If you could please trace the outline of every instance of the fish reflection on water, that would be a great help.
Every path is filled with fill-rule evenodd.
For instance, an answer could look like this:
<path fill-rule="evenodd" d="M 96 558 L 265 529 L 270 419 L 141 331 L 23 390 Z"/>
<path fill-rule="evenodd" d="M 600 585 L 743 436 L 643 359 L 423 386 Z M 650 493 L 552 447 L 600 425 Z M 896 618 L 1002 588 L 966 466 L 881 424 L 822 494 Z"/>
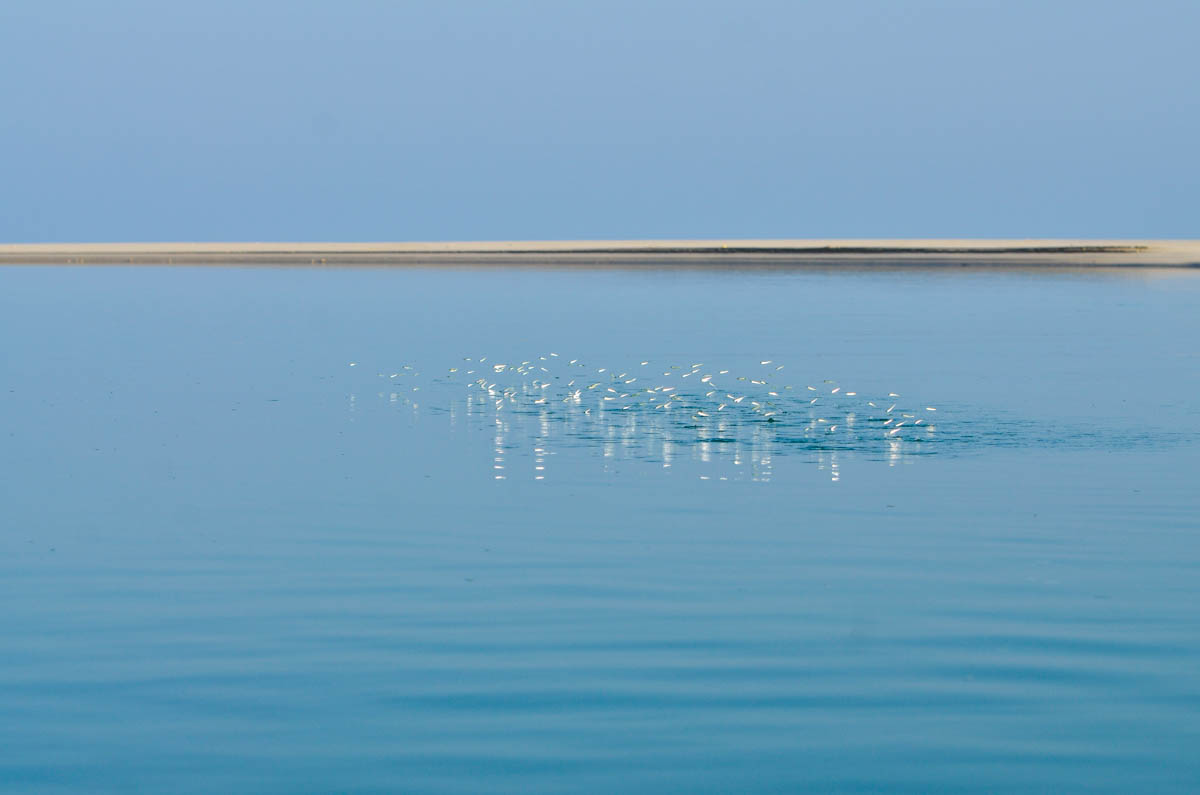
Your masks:
<path fill-rule="evenodd" d="M 606 469 L 622 459 L 659 463 L 665 471 L 686 458 L 702 465 L 719 465 L 697 474 L 700 479 L 726 480 L 736 476 L 769 481 L 775 454 L 806 453 L 835 480 L 839 480 L 839 452 L 881 458 L 893 465 L 907 456 L 932 453 L 940 436 L 932 420 L 938 407 L 923 403 L 908 405 L 895 391 L 869 395 L 832 380 L 792 381 L 784 364 L 762 359 L 742 368 L 709 366 L 699 359 L 679 364 L 640 360 L 622 367 L 595 367 L 551 352 L 518 362 L 496 361 L 486 356 L 464 358 L 459 366 L 441 369 L 434 378 L 412 365 L 378 375 L 389 382 L 388 400 L 449 415 L 452 426 L 464 421 L 490 433 L 493 477 L 501 481 L 511 475 L 516 459 L 529 459 L 534 480 L 543 480 L 556 445 L 597 450 Z"/>

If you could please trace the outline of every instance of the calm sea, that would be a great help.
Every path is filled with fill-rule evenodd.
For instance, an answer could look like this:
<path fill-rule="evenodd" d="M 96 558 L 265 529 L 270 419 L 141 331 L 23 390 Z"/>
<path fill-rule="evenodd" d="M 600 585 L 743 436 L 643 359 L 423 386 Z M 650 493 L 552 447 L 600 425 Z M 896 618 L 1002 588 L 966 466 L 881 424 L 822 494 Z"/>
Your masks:
<path fill-rule="evenodd" d="M 16 792 L 793 792 L 1197 791 L 1200 772 L 1200 272 L 1143 270 L 392 268 L 381 269 L 0 267 L 0 790 Z"/>

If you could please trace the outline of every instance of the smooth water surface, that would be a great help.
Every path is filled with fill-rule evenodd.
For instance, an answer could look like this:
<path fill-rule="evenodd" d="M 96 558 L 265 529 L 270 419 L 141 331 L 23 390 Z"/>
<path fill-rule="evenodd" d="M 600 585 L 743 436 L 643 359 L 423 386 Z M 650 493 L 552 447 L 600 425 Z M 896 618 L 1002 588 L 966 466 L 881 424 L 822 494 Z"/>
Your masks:
<path fill-rule="evenodd" d="M 455 268 L 451 269 L 0 268 L 0 789 L 14 791 L 689 791 L 1194 791 L 1200 784 L 1200 273 L 1186 271 Z"/>

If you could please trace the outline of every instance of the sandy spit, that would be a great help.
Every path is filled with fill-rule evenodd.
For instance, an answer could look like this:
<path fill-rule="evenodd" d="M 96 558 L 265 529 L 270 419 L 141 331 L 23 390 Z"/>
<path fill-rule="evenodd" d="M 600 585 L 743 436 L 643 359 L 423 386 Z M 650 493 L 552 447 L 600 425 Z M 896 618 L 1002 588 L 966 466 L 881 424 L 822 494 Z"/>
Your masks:
<path fill-rule="evenodd" d="M 957 265 L 1109 267 L 1200 267 L 1200 240 L 1001 239 L 725 239 L 721 240 L 651 240 L 314 243 L 305 242 L 0 244 L 0 264 L 194 264 L 383 265 L 449 264 L 676 265 L 752 264 L 757 265 Z"/>

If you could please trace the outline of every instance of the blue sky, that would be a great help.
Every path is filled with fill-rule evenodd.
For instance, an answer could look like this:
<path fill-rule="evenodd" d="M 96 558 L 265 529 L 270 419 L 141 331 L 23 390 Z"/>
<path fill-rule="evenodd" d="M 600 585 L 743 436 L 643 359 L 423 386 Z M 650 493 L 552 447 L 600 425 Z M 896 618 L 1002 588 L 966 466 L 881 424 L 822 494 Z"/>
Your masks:
<path fill-rule="evenodd" d="M 405 240 L 705 237 L 1196 237 L 1200 205 L 1200 68 L 1194 52 L 1200 2 L 725 2 L 281 2 L 67 2 L 11 0 L 0 10 L 0 241 L 315 240 Z"/>

